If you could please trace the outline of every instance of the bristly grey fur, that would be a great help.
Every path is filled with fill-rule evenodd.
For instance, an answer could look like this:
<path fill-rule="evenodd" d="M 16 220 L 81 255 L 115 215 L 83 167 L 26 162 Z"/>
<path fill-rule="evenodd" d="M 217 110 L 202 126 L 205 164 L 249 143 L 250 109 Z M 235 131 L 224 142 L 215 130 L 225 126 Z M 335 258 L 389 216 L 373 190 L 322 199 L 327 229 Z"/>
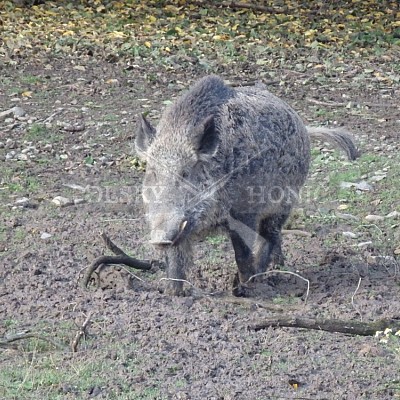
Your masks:
<path fill-rule="evenodd" d="M 288 105 L 261 86 L 232 89 L 216 76 L 208 76 L 199 81 L 164 112 L 155 130 L 143 116 L 140 122 L 136 139 L 137 152 L 148 161 L 143 190 L 143 195 L 151 232 L 151 242 L 165 251 L 168 262 L 168 278 L 184 280 L 186 268 L 191 264 L 191 247 L 195 237 L 218 228 L 226 231 L 231 238 L 239 271 L 237 281 L 244 283 L 253 275 L 264 271 L 270 262 L 283 263 L 281 247 L 281 229 L 296 201 L 307 176 L 310 160 L 310 135 L 328 140 L 343 149 L 351 159 L 356 157 L 357 151 L 351 138 L 346 132 L 324 128 L 306 128 L 298 114 Z M 171 281 L 168 291 L 174 295 L 182 292 L 182 282 Z"/>

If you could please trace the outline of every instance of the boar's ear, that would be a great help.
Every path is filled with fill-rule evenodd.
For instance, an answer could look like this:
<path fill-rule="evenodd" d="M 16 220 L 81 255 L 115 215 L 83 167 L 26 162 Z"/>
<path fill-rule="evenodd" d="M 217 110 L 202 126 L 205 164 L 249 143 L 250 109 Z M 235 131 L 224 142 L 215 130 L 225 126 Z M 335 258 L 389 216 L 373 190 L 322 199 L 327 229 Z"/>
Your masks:
<path fill-rule="evenodd" d="M 214 116 L 211 115 L 203 120 L 196 129 L 196 133 L 194 139 L 194 143 L 197 153 L 201 156 L 213 156 L 218 148 L 219 140 L 217 130 L 216 131 Z"/>
<path fill-rule="evenodd" d="M 155 136 L 156 130 L 145 117 L 142 113 L 139 117 L 138 125 L 136 134 L 135 143 L 136 151 L 140 156 L 144 156 L 144 154 L 153 140 Z"/>

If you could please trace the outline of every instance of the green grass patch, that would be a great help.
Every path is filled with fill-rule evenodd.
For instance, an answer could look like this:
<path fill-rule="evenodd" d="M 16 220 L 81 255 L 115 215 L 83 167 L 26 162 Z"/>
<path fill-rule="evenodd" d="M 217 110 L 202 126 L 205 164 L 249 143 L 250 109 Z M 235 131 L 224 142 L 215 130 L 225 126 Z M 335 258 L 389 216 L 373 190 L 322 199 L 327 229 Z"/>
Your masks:
<path fill-rule="evenodd" d="M 212 235 L 214 236 L 209 236 L 206 238 L 207 242 L 214 246 L 216 246 L 220 245 L 225 242 L 227 240 L 225 235 Z"/>
<path fill-rule="evenodd" d="M 32 75 L 25 75 L 21 77 L 21 83 L 27 85 L 34 85 L 43 82 L 43 80 L 41 77 Z"/>
<path fill-rule="evenodd" d="M 0 376 L 0 385 L 2 398 L 13 400 L 26 399 L 42 399 L 47 400 L 71 398 L 87 398 L 94 388 L 100 388 L 100 392 L 108 399 L 149 399 L 160 398 L 160 389 L 156 387 L 148 387 L 144 385 L 137 387 L 130 385 L 128 380 L 140 373 L 140 352 L 136 350 L 134 345 L 130 344 L 125 345 L 119 344 L 109 345 L 104 349 L 96 351 L 72 353 L 52 350 L 43 342 L 32 340 L 22 348 L 23 352 L 15 353 L 12 359 L 2 362 L 2 372 Z"/>
<path fill-rule="evenodd" d="M 312 231 L 316 225 L 324 226 L 327 230 L 331 229 L 333 233 L 324 238 L 325 246 L 342 244 L 355 245 L 359 242 L 371 241 L 376 252 L 382 254 L 393 255 L 393 251 L 398 245 L 395 232 L 398 228 L 398 220 L 385 216 L 394 211 L 400 212 L 400 188 L 398 184 L 400 175 L 400 155 L 392 154 L 391 158 L 383 154 L 365 154 L 354 162 L 342 161 L 334 154 L 319 154 L 313 149 L 313 158 L 310 178 L 305 189 L 304 207 L 306 211 L 302 220 L 308 230 Z M 366 185 L 364 190 L 356 187 L 341 187 L 343 182 Z M 358 236 L 350 239 L 341 233 L 341 231 L 350 231 Z M 383 218 L 379 220 L 369 221 L 365 217 L 369 215 L 376 215 Z"/>
<path fill-rule="evenodd" d="M 28 141 L 36 141 L 45 139 L 48 135 L 48 130 L 44 125 L 38 124 L 35 123 L 30 126 L 24 136 L 24 139 Z"/>

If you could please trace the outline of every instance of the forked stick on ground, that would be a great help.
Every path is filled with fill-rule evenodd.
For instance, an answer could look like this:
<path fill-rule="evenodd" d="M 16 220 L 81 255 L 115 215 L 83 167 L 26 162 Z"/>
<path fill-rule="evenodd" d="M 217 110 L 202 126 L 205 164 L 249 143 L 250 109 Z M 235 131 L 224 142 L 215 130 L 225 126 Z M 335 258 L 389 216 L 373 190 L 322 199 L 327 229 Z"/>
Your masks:
<path fill-rule="evenodd" d="M 114 244 L 108 236 L 104 232 L 100 235 L 103 240 L 107 248 L 113 252 L 116 256 L 101 256 L 95 259 L 89 267 L 84 275 L 82 283 L 83 287 L 87 287 L 94 271 L 101 265 L 114 264 L 120 264 L 137 269 L 142 270 L 151 270 L 154 261 L 142 261 L 127 255 L 124 251 Z"/>

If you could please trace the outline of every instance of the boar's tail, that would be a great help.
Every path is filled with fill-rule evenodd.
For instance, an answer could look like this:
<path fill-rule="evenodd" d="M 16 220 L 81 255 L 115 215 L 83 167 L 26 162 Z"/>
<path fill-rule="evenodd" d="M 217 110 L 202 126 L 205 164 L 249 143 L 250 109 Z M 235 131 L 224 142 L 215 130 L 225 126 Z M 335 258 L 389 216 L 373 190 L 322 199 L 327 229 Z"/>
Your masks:
<path fill-rule="evenodd" d="M 311 138 L 314 138 L 328 141 L 329 142 L 336 147 L 344 151 L 350 160 L 355 160 L 360 154 L 356 146 L 353 138 L 351 134 L 345 130 L 341 129 L 334 129 L 322 127 L 307 127 L 307 130 Z"/>

